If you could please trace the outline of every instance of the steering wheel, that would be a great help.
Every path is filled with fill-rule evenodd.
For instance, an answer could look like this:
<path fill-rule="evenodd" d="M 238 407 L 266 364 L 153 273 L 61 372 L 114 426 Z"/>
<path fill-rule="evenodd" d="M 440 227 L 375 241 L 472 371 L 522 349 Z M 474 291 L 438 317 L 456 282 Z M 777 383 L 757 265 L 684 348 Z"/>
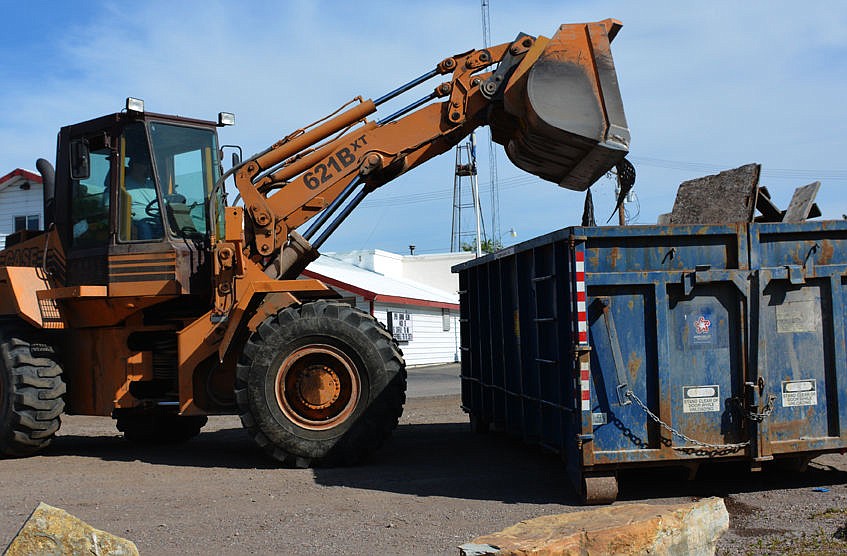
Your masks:
<path fill-rule="evenodd" d="M 145 214 L 149 217 L 156 219 L 160 219 L 161 211 L 158 205 L 158 200 L 159 199 L 155 198 L 146 205 L 145 210 Z"/>

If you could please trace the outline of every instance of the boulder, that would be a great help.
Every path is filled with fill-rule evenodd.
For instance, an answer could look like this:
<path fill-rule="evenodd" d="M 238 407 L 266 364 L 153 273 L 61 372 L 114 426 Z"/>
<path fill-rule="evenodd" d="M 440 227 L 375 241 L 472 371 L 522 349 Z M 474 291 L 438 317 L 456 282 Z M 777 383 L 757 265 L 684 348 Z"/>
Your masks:
<path fill-rule="evenodd" d="M 40 502 L 4 553 L 4 556 L 59 555 L 126 556 L 138 556 L 138 550 L 133 542 L 94 528 L 63 510 Z"/>
<path fill-rule="evenodd" d="M 480 556 L 485 555 L 514 556 L 617 555 L 642 555 L 697 556 L 714 554 L 716 542 L 729 527 L 729 516 L 722 498 L 713 497 L 691 503 L 667 505 L 637 504 L 624 504 L 564 514 L 545 516 L 520 522 L 497 533 L 482 536 L 459 548 L 461 556 Z"/>

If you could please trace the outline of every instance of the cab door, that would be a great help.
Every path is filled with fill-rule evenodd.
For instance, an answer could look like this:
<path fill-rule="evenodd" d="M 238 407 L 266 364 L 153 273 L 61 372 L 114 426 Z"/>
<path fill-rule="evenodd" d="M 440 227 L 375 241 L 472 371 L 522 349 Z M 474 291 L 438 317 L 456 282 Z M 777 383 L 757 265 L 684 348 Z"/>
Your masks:
<path fill-rule="evenodd" d="M 116 158 L 103 132 L 89 136 L 81 135 L 70 139 L 71 158 L 77 160 L 76 165 L 88 166 L 80 171 L 71 171 L 67 210 L 69 214 L 66 233 L 68 240 L 66 277 L 67 285 L 107 285 L 107 251 L 111 239 L 110 210 L 114 178 L 113 163 Z"/>

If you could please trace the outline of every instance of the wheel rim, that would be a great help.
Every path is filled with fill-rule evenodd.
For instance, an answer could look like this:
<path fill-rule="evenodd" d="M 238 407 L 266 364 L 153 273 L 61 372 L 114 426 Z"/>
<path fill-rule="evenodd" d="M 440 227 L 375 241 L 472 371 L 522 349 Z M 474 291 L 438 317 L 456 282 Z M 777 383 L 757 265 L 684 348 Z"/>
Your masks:
<path fill-rule="evenodd" d="M 296 350 L 285 358 L 277 372 L 276 385 L 276 396 L 278 404 L 284 415 L 302 427 L 315 430 L 323 430 L 330 429 L 346 421 L 354 412 L 361 388 L 360 376 L 355 364 L 344 352 L 329 345 L 310 345 Z"/>

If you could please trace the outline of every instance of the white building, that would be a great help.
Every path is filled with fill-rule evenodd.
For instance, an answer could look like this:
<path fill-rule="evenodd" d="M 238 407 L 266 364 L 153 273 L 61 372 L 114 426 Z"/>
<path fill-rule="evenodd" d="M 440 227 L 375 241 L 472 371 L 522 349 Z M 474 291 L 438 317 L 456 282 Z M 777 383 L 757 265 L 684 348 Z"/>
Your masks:
<path fill-rule="evenodd" d="M 369 250 L 337 254 L 325 254 L 310 264 L 304 275 L 319 279 L 334 289 L 349 303 L 371 314 L 389 328 L 399 342 L 408 366 L 457 362 L 460 358 L 458 277 L 450 272 L 451 266 L 473 258 L 473 253 L 462 253 L 431 255 L 400 255 L 378 250 Z"/>
<path fill-rule="evenodd" d="M 16 169 L 0 178 L 0 250 L 5 246 L 5 237 L 13 232 L 25 229 L 37 230 L 43 227 L 43 205 L 42 178 L 36 173 L 22 169 Z"/>
<path fill-rule="evenodd" d="M 458 275 L 451 273 L 450 268 L 455 265 L 465 262 L 474 258 L 474 254 L 470 252 L 412 255 L 402 255 L 376 249 L 374 250 L 362 250 L 339 253 L 330 253 L 329 256 L 348 263 L 389 277 L 409 279 L 422 284 L 456 294 L 458 290 Z"/>

